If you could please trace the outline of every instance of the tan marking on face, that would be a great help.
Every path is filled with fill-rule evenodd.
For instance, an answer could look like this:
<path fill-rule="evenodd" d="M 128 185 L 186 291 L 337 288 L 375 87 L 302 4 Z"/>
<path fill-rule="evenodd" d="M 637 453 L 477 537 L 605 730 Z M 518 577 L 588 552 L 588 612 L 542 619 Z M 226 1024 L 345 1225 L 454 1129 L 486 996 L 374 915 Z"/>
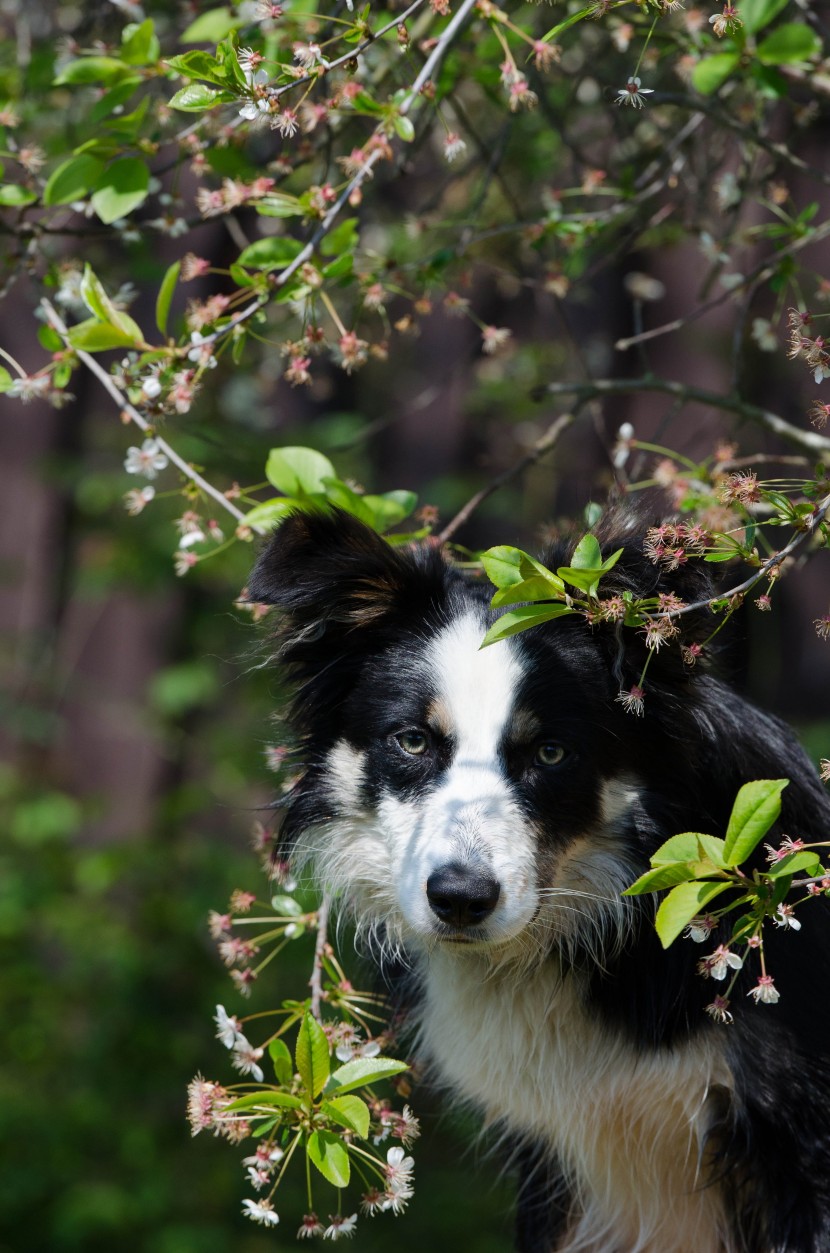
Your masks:
<path fill-rule="evenodd" d="M 432 701 L 426 710 L 426 721 L 430 729 L 439 734 L 448 737 L 453 733 L 453 724 L 451 714 L 447 703 L 440 697 Z"/>
<path fill-rule="evenodd" d="M 542 730 L 541 720 L 532 712 L 528 710 L 517 710 L 514 714 L 509 729 L 510 737 L 516 744 L 528 744 L 535 740 L 540 734 Z"/>

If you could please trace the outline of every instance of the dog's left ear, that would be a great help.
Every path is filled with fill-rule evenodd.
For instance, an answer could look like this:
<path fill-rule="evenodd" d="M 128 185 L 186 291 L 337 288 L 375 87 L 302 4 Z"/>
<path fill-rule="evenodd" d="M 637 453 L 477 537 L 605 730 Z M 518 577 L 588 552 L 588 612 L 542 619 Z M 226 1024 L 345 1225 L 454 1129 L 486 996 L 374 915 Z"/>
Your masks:
<path fill-rule="evenodd" d="M 289 632 L 317 626 L 318 634 L 330 627 L 344 631 L 414 616 L 444 596 L 448 568 L 438 552 L 430 549 L 406 550 L 395 548 L 356 518 L 338 509 L 293 513 L 282 523 L 258 559 L 247 586 L 250 601 L 278 606 L 287 612 Z"/>

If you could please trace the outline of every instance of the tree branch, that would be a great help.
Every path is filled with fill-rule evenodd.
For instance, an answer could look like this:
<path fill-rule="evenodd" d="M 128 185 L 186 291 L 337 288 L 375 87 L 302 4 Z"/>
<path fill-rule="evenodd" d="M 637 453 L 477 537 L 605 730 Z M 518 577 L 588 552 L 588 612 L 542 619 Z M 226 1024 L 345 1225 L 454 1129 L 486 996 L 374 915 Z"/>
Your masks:
<path fill-rule="evenodd" d="M 742 400 L 736 396 L 724 396 L 676 381 L 645 377 L 638 379 L 606 379 L 589 382 L 555 382 L 547 384 L 540 390 L 549 395 L 571 395 L 586 398 L 607 395 L 654 392 L 672 395 L 685 402 L 695 402 L 733 413 L 762 426 L 784 439 L 815 454 L 826 455 L 830 450 L 830 438 L 814 431 L 802 430 L 776 414 Z"/>
<path fill-rule="evenodd" d="M 490 483 L 471 498 L 439 534 L 436 538 L 436 543 L 443 544 L 447 542 L 481 504 L 501 487 L 519 475 L 526 469 L 537 462 L 554 447 L 563 433 L 575 420 L 576 415 L 568 413 L 558 417 L 528 453 L 507 470 L 495 477 Z"/>
<path fill-rule="evenodd" d="M 804 520 L 804 529 L 798 532 L 786 546 L 767 560 L 755 573 L 743 582 L 711 599 L 704 600 L 685 605 L 681 609 L 661 611 L 648 616 L 652 618 L 673 618 L 702 609 L 711 607 L 712 600 L 729 600 L 736 596 L 742 596 L 773 571 L 777 574 L 782 563 L 808 539 L 815 533 L 830 509 L 830 495 L 827 495 L 815 508 L 812 514 Z"/>
<path fill-rule="evenodd" d="M 312 973 L 309 983 L 311 990 L 311 1012 L 316 1021 L 321 1021 L 322 979 L 323 966 L 322 961 L 327 939 L 327 925 L 330 906 L 330 898 L 324 894 L 317 912 L 317 932 Z"/>
<path fill-rule="evenodd" d="M 41 303 L 47 314 L 50 324 L 61 337 L 69 350 L 96 376 L 119 407 L 143 432 L 148 432 L 152 424 L 133 406 L 116 385 L 113 379 L 94 357 L 84 351 L 72 346 L 69 340 L 67 328 L 51 303 L 44 297 Z M 153 438 L 170 461 L 190 480 L 241 523 L 248 525 L 245 514 L 241 511 L 222 493 L 194 470 L 192 466 L 183 460 L 171 445 L 157 434 Z M 252 529 L 263 535 L 266 529 L 254 524 Z"/>

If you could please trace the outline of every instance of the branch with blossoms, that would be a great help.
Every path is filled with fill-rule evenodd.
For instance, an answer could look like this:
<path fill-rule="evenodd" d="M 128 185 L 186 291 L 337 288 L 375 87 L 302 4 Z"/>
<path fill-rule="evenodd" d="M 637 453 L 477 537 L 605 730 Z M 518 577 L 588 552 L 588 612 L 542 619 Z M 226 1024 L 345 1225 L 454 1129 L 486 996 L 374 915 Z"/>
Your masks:
<path fill-rule="evenodd" d="M 759 974 L 745 994 L 759 1004 L 774 1004 L 781 998 L 765 954 L 765 932 L 769 925 L 797 934 L 802 925 L 796 911 L 810 899 L 830 896 L 830 868 L 823 863 L 824 850 L 830 849 L 830 839 L 807 843 L 799 837 L 782 836 L 779 845 L 765 844 L 767 865 L 759 867 L 753 854 L 780 816 L 781 795 L 789 780 L 758 780 L 745 784 L 737 795 L 724 838 L 690 831 L 670 838 L 651 858 L 651 867 L 623 895 L 638 896 L 669 889 L 657 909 L 654 926 L 665 949 L 682 936 L 702 945 L 718 932 L 724 941 L 698 963 L 698 974 L 726 985 L 705 1010 L 717 1022 L 728 1024 L 734 1020 L 730 1007 L 738 980 L 746 981 L 748 955 L 757 954 Z M 830 782 L 830 762 L 822 762 L 823 781 Z M 738 911 L 740 916 L 723 935 L 729 916 Z"/>
<path fill-rule="evenodd" d="M 344 1214 L 344 1191 L 355 1183 L 360 1190 L 360 1209 L 365 1216 L 403 1213 L 413 1194 L 413 1158 L 405 1153 L 419 1133 L 418 1122 L 407 1105 L 397 1112 L 388 1098 L 376 1095 L 375 1085 L 390 1083 L 400 1096 L 408 1095 L 407 1063 L 382 1055 L 393 1041 L 382 997 L 353 987 L 325 937 L 326 902 L 311 910 L 300 899 L 287 867 L 268 858 L 273 894 L 267 902 L 244 890 L 234 891 L 226 911 L 210 913 L 209 927 L 238 992 L 247 997 L 263 970 L 287 947 L 311 933 L 315 938 L 310 998 L 284 1001 L 279 1008 L 246 1016 L 229 1015 L 222 1005 L 216 1006 L 216 1036 L 229 1051 L 232 1067 L 244 1077 L 243 1082 L 223 1083 L 197 1076 L 188 1088 L 188 1116 L 194 1136 L 206 1130 L 236 1146 L 252 1140 L 243 1163 L 247 1187 L 256 1194 L 241 1201 L 244 1216 L 264 1226 L 275 1226 L 280 1220 L 275 1198 L 291 1164 L 305 1176 L 307 1207 L 297 1231 L 298 1239 L 318 1235 L 334 1240 L 353 1234 L 359 1213 Z M 321 1197 L 334 1188 L 336 1213 L 320 1219 Z M 262 849 L 269 843 L 260 827 L 257 842 Z M 293 1050 L 286 1042 L 294 1035 Z M 256 1031 L 257 1044 L 248 1039 Z"/>

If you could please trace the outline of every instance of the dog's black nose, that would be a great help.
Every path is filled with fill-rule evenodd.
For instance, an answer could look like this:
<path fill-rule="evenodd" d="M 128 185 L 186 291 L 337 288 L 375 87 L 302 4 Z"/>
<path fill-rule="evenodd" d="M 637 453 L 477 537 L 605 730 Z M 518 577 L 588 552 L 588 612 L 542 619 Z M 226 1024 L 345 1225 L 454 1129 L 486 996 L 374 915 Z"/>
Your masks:
<path fill-rule="evenodd" d="M 431 909 L 441 921 L 457 927 L 475 926 L 483 922 L 494 910 L 500 896 L 500 884 L 492 875 L 476 867 L 465 867 L 452 862 L 435 870 L 428 878 L 426 887 L 427 895 Z"/>

